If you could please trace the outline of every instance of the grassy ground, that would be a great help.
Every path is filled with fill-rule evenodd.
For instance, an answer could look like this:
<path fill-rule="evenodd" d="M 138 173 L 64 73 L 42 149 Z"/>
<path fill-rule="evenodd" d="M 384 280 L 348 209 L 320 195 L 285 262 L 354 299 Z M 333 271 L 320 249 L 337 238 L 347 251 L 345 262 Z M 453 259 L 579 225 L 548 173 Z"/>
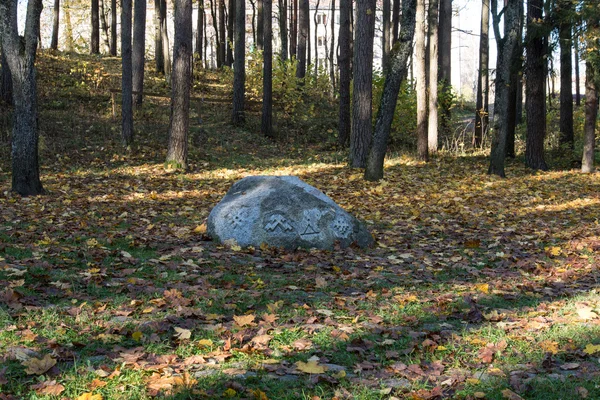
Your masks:
<path fill-rule="evenodd" d="M 118 60 L 45 54 L 40 61 L 42 176 L 48 195 L 24 199 L 10 193 L 6 109 L 0 115 L 0 235 L 0 399 L 43 398 L 95 399 L 200 398 L 277 399 L 439 399 L 537 399 L 600 398 L 600 298 L 598 294 L 600 255 L 600 174 L 582 175 L 575 170 L 531 174 L 518 161 L 508 165 L 508 180 L 487 176 L 485 158 L 443 156 L 425 165 L 405 155 L 388 160 L 384 182 L 364 183 L 359 172 L 345 168 L 343 153 L 323 152 L 323 146 L 265 141 L 255 130 L 257 114 L 250 113 L 248 130 L 230 128 L 228 106 L 214 101 L 228 97 L 216 76 L 204 72 L 194 94 L 205 99 L 193 111 L 192 131 L 206 130 L 206 145 L 191 148 L 191 170 L 177 175 L 163 171 L 169 110 L 168 98 L 149 98 L 136 116 L 137 145 L 129 152 L 120 147 L 119 122 L 112 119 L 109 88 L 118 88 Z M 236 251 L 207 240 L 202 225 L 210 210 L 237 179 L 254 174 L 294 174 L 324 191 L 344 208 L 367 222 L 378 242 L 371 250 L 301 251 L 290 252 L 268 247 Z M 163 80 L 149 75 L 148 91 L 167 94 Z"/>

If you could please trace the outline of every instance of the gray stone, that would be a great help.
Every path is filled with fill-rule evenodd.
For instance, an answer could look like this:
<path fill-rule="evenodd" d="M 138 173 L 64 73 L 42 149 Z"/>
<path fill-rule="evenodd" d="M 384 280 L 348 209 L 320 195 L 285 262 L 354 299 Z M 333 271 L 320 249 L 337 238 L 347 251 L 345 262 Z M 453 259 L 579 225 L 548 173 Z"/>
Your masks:
<path fill-rule="evenodd" d="M 343 248 L 355 243 L 362 248 L 373 244 L 373 238 L 364 225 L 316 188 L 293 176 L 251 176 L 236 182 L 221 201 L 211 212 L 208 218 L 208 235 L 218 242 L 234 241 L 241 247 L 253 246 L 257 247 L 264 243 L 271 246 L 293 249 L 300 247 L 308 248 L 333 249 L 337 241 Z"/>

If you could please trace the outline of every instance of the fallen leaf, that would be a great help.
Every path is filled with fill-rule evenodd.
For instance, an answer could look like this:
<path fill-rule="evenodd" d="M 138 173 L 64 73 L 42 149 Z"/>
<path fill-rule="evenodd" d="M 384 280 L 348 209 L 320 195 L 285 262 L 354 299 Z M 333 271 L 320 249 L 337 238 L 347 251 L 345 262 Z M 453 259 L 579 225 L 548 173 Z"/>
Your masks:
<path fill-rule="evenodd" d="M 322 277 L 317 277 L 315 280 L 315 284 L 317 288 L 326 288 L 328 285 L 328 283 L 326 279 Z"/>
<path fill-rule="evenodd" d="M 305 363 L 301 361 L 296 362 L 295 364 L 297 368 L 297 370 L 310 374 L 319 374 L 323 373 L 327 370 L 327 366 L 318 365 L 317 361 L 313 360 L 309 360 L 309 361 Z"/>
<path fill-rule="evenodd" d="M 63 385 L 59 384 L 55 379 L 51 381 L 45 381 L 31 386 L 31 389 L 35 390 L 36 394 L 47 395 L 60 395 L 65 389 Z"/>
<path fill-rule="evenodd" d="M 489 284 L 485 283 L 483 284 L 476 284 L 475 287 L 477 291 L 481 292 L 486 294 L 489 293 Z"/>
<path fill-rule="evenodd" d="M 577 394 L 583 399 L 587 399 L 589 395 L 589 391 L 585 388 L 580 386 L 581 387 L 577 387 L 576 390 Z"/>
<path fill-rule="evenodd" d="M 255 318 L 255 315 L 251 314 L 247 314 L 249 315 L 237 316 L 233 315 L 233 318 L 236 324 L 240 327 L 244 327 L 252 324 Z"/>
<path fill-rule="evenodd" d="M 579 368 L 581 364 L 577 363 L 566 363 L 562 365 L 561 364 L 560 369 L 565 370 L 574 370 Z"/>
<path fill-rule="evenodd" d="M 600 352 L 600 345 L 589 344 L 588 343 L 583 351 L 583 352 L 590 355 Z"/>
<path fill-rule="evenodd" d="M 27 367 L 25 371 L 28 375 L 39 375 L 43 374 L 52 368 L 57 362 L 50 354 L 46 354 L 42 359 L 35 358 L 31 358 L 22 362 L 23 366 Z"/>
<path fill-rule="evenodd" d="M 595 313 L 591 307 L 581 307 L 583 308 L 578 308 L 577 311 L 578 314 L 581 319 L 586 320 L 598 318 L 598 314 Z"/>
<path fill-rule="evenodd" d="M 191 331 L 187 329 L 178 327 L 174 327 L 175 332 L 174 337 L 178 339 L 179 340 L 186 340 L 191 338 Z"/>
<path fill-rule="evenodd" d="M 514 392 L 509 389 L 503 389 L 502 392 L 503 397 L 508 400 L 523 400 L 523 398 Z"/>
<path fill-rule="evenodd" d="M 85 393 L 76 398 L 76 400 L 103 400 L 103 397 L 99 394 L 94 394 L 90 392 L 86 392 L 88 393 Z"/>

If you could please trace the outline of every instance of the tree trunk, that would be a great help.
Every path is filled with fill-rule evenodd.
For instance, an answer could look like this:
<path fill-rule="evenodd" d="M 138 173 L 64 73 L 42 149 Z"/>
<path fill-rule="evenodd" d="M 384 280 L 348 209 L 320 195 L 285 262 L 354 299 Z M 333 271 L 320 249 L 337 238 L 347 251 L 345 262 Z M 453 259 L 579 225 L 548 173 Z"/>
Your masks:
<path fill-rule="evenodd" d="M 263 58 L 263 103 L 262 108 L 261 131 L 263 135 L 271 138 L 275 136 L 272 127 L 272 43 L 272 0 L 263 0 L 263 9 L 264 13 L 263 24 L 264 39 Z"/>
<path fill-rule="evenodd" d="M 560 4 L 563 12 L 559 28 L 560 50 L 560 144 L 572 149 L 574 148 L 573 111 L 572 80 L 572 51 L 571 28 L 572 26 L 570 14 L 572 11 L 572 2 L 563 0 Z"/>
<path fill-rule="evenodd" d="M 420 160 L 428 161 L 428 124 L 427 77 L 426 50 L 426 21 L 425 0 L 417 0 L 416 7 L 415 47 L 415 52 L 414 67 L 416 83 L 417 107 L 417 155 Z"/>
<path fill-rule="evenodd" d="M 307 72 L 308 70 L 312 60 L 311 56 L 311 52 L 312 46 L 311 47 L 310 28 L 310 1 L 308 1 L 307 3 L 306 31 L 307 32 L 306 37 L 307 44 L 306 45 L 306 49 L 307 53 L 306 58 Z"/>
<path fill-rule="evenodd" d="M 335 67 L 334 62 L 335 40 L 335 0 L 331 0 L 330 17 L 331 17 L 329 22 L 331 26 L 331 39 L 329 51 L 329 71 L 331 87 L 330 96 L 333 99 L 335 96 L 336 84 Z"/>
<path fill-rule="evenodd" d="M 290 44 L 290 57 L 294 57 L 298 58 L 297 50 L 298 36 L 298 0 L 291 0 L 293 5 L 291 12 L 292 13 L 291 20 Z"/>
<path fill-rule="evenodd" d="M 390 0 L 383 0 L 382 8 L 382 69 L 385 73 L 387 70 L 390 51 L 390 47 L 391 25 L 390 27 L 391 5 Z"/>
<path fill-rule="evenodd" d="M 198 0 L 198 14 L 197 23 L 196 40 L 195 51 L 198 61 L 203 61 L 203 53 L 204 31 L 204 20 L 205 16 L 204 11 L 204 0 Z"/>
<path fill-rule="evenodd" d="M 172 93 L 171 100 L 171 115 L 170 119 L 168 148 L 166 162 L 166 169 L 183 170 L 187 169 L 189 117 L 191 82 L 192 34 L 192 0 L 175 0 L 175 33 L 173 53 Z"/>
<path fill-rule="evenodd" d="M 146 0 L 135 0 L 135 5 L 133 33 L 132 64 L 132 69 L 133 91 L 137 93 L 133 95 L 133 104 L 137 107 L 141 106 L 143 101 L 144 76 L 145 56 L 145 38 L 146 16 Z"/>
<path fill-rule="evenodd" d="M 210 0 L 211 14 L 214 32 L 215 46 L 215 50 L 213 54 L 216 56 L 216 61 L 217 67 L 221 67 L 220 52 L 219 53 L 220 46 L 220 40 L 221 40 L 219 32 L 219 26 L 217 16 L 217 10 L 218 6 L 215 2 L 219 2 L 222 0 Z"/>
<path fill-rule="evenodd" d="M 257 50 L 263 50 L 264 46 L 264 0 L 257 0 Z"/>
<path fill-rule="evenodd" d="M 372 137 L 372 85 L 373 51 L 375 23 L 376 0 L 356 0 L 357 8 L 355 40 L 356 46 L 353 61 L 354 74 L 353 78 L 353 99 L 352 126 L 350 146 L 350 167 L 355 168 L 365 168 Z"/>
<path fill-rule="evenodd" d="M 165 73 L 164 63 L 165 61 L 163 52 L 162 31 L 162 21 L 161 4 L 161 0 L 154 0 L 154 14 L 155 36 L 155 67 L 158 74 Z"/>
<path fill-rule="evenodd" d="M 1 46 L 11 73 L 12 78 L 14 111 L 13 116 L 12 147 L 12 190 L 23 196 L 44 194 L 44 190 L 40 180 L 38 153 L 37 94 L 35 62 L 42 5 L 42 0 L 30 0 L 27 5 L 24 37 L 19 37 L 17 17 L 17 1 L 0 1 L 0 36 Z"/>
<path fill-rule="evenodd" d="M 281 42 L 280 59 L 285 62 L 288 58 L 288 37 L 287 18 L 288 0 L 278 0 L 279 10 L 279 25 Z"/>
<path fill-rule="evenodd" d="M 483 138 L 488 128 L 488 122 L 489 118 L 488 109 L 489 77 L 488 69 L 489 59 L 489 0 L 482 0 L 481 24 L 479 50 L 479 60 L 478 79 L 476 103 L 475 123 L 474 132 L 474 138 L 473 143 L 474 147 L 481 147 Z"/>
<path fill-rule="evenodd" d="M 393 0 L 392 5 L 392 44 L 394 44 L 398 41 L 400 13 L 400 6 L 401 0 Z"/>
<path fill-rule="evenodd" d="M 387 148 L 391 127 L 394 117 L 398 95 L 402 82 L 406 79 L 408 68 L 408 60 L 412 51 L 412 45 L 415 29 L 415 12 L 416 0 L 404 0 L 403 5 L 402 22 L 399 40 L 395 43 L 390 58 L 388 72 L 386 76 L 384 87 L 376 120 L 373 141 L 369 154 L 365 175 L 365 180 L 375 181 L 383 178 L 383 171 L 384 159 Z"/>
<path fill-rule="evenodd" d="M 250 0 L 250 1 L 252 8 L 252 27 L 253 39 L 253 43 L 255 47 L 257 46 L 257 42 L 256 25 L 256 5 L 254 0 Z"/>
<path fill-rule="evenodd" d="M 99 54 L 100 50 L 99 45 L 100 34 L 99 15 L 99 4 L 98 0 L 91 0 L 91 33 L 90 50 L 91 54 Z"/>
<path fill-rule="evenodd" d="M 234 33 L 234 29 L 235 13 L 236 12 L 235 5 L 236 0 L 229 0 L 228 1 L 228 7 L 227 30 L 227 41 L 226 46 L 227 50 L 226 59 L 226 65 L 231 68 L 233 64 L 233 47 L 232 49 L 234 39 L 233 37 Z M 238 1 L 246 1 L 244 0 L 237 0 Z"/>
<path fill-rule="evenodd" d="M 595 171 L 594 162 L 595 138 L 595 128 L 598 112 L 598 93 L 595 81 L 596 70 L 594 65 L 590 60 L 586 60 L 586 75 L 585 86 L 586 90 L 585 97 L 585 112 L 584 135 L 584 143 L 582 159 L 582 167 L 581 171 L 584 173 L 591 173 Z"/>
<path fill-rule="evenodd" d="M 100 17 L 102 32 L 104 33 L 103 37 L 105 46 L 107 52 L 110 53 L 110 36 L 107 18 L 106 17 L 105 7 L 104 4 L 104 0 L 99 0 L 99 5 Z"/>
<path fill-rule="evenodd" d="M 50 48 L 54 50 L 58 49 L 59 28 L 60 22 L 60 0 L 54 0 L 53 18 L 53 26 L 51 43 Z"/>
<path fill-rule="evenodd" d="M 438 41 L 439 37 L 438 32 L 439 0 L 429 0 L 429 40 L 428 47 L 429 51 L 428 104 L 428 150 L 429 154 L 433 154 L 437 153 L 438 147 Z"/>
<path fill-rule="evenodd" d="M 318 13 L 320 2 L 320 0 L 316 0 L 316 3 L 314 15 L 315 30 L 314 32 L 315 54 L 315 60 L 314 65 L 315 77 L 319 76 L 318 75 L 319 61 L 318 38 L 318 24 L 319 26 L 318 17 Z"/>
<path fill-rule="evenodd" d="M 111 31 L 110 47 L 109 51 L 111 56 L 117 56 L 117 5 L 116 0 L 111 0 L 111 20 L 110 33 Z"/>
<path fill-rule="evenodd" d="M 574 54 L 575 72 L 575 82 L 576 106 L 580 106 L 580 100 L 581 96 L 580 87 L 580 74 L 579 65 L 580 59 L 579 46 L 578 42 L 580 37 L 575 36 L 573 43 L 574 48 L 573 49 Z"/>
<path fill-rule="evenodd" d="M 64 0 L 63 7 L 64 12 L 65 28 L 65 47 L 67 52 L 73 52 L 74 48 L 73 33 L 71 21 L 70 4 L 72 3 L 68 0 Z"/>
<path fill-rule="evenodd" d="M 451 91 L 451 46 L 452 24 L 452 0 L 440 0 L 439 28 L 438 71 L 439 71 L 438 80 L 442 97 L 442 101 L 440 105 L 440 109 L 441 113 L 439 126 L 441 131 L 444 136 L 450 135 L 451 131 L 451 108 L 452 104 L 450 100 L 452 98 Z"/>
<path fill-rule="evenodd" d="M 172 70 L 171 55 L 170 50 L 171 50 L 168 32 L 167 5 L 166 0 L 160 0 L 161 24 L 161 33 L 163 48 L 162 52 L 163 56 L 164 74 L 167 82 L 171 82 L 171 74 Z"/>
<path fill-rule="evenodd" d="M 217 66 L 220 68 L 226 63 L 226 51 L 227 43 L 226 34 L 225 11 L 225 0 L 218 0 L 219 26 L 219 34 L 220 40 L 218 48 L 219 57 L 218 58 L 220 61 Z"/>
<path fill-rule="evenodd" d="M 528 0 L 528 23 L 527 58 L 526 63 L 527 67 L 526 76 L 527 121 L 526 158 L 526 164 L 529 168 L 545 170 L 548 168 L 544 159 L 544 141 L 546 133 L 546 112 L 545 89 L 545 79 L 547 75 L 544 56 L 545 54 L 544 35 L 541 31 L 543 27 L 543 0 Z"/>
<path fill-rule="evenodd" d="M 133 106 L 132 89 L 133 91 L 132 70 L 132 0 L 121 0 L 121 46 L 122 68 L 122 138 L 125 146 L 130 146 L 133 142 L 134 138 L 133 123 Z"/>
<path fill-rule="evenodd" d="M 498 55 L 497 62 L 495 86 L 496 90 L 495 97 L 495 108 L 493 120 L 493 125 L 494 129 L 488 174 L 494 174 L 505 178 L 505 165 L 506 143 L 508 132 L 508 126 L 506 122 L 506 118 L 508 114 L 509 100 L 509 89 L 512 77 L 511 70 L 511 59 L 510 55 L 514 54 L 515 48 L 520 41 L 519 32 L 521 21 L 521 16 L 522 4 L 521 0 L 508 0 L 507 4 L 504 8 L 504 21 L 506 34 L 499 40 L 497 39 Z M 500 18 L 497 11 L 497 0 L 492 0 L 493 19 L 495 36 L 500 39 Z"/>
<path fill-rule="evenodd" d="M 245 120 L 244 102 L 245 98 L 245 36 L 246 32 L 245 25 L 245 18 L 246 14 L 245 7 L 245 1 L 241 0 L 236 0 L 235 42 L 234 71 L 233 94 L 233 106 L 232 121 L 234 125 L 242 125 Z"/>
<path fill-rule="evenodd" d="M 298 31 L 297 55 L 298 63 L 296 76 L 300 79 L 304 79 L 307 68 L 307 41 L 308 37 L 309 13 L 309 0 L 299 0 Z"/>
<path fill-rule="evenodd" d="M 209 67 L 208 46 L 207 21 L 206 13 L 204 7 L 204 1 L 202 1 L 203 5 L 203 10 L 202 14 L 203 22 L 203 48 L 204 62 L 204 66 L 207 70 Z"/>
<path fill-rule="evenodd" d="M 516 155 L 515 148 L 515 141 L 517 118 L 517 110 L 519 76 L 521 76 L 523 69 L 522 64 L 523 46 L 520 39 L 523 35 L 523 25 L 522 18 L 519 26 L 518 39 L 519 37 L 518 43 L 515 47 L 514 53 L 510 56 L 511 70 L 511 81 L 509 89 L 509 100 L 508 113 L 506 118 L 507 122 L 507 133 L 506 156 L 514 159 Z M 524 15 L 521 8 L 520 15 Z M 506 31 L 505 35 L 509 33 Z"/>
<path fill-rule="evenodd" d="M 351 99 L 350 90 L 351 76 L 350 61 L 351 57 L 350 44 L 350 28 L 351 0 L 340 0 L 340 8 L 339 49 L 338 64 L 340 77 L 339 82 L 340 87 L 339 90 L 340 95 L 339 104 L 338 143 L 342 148 L 347 146 L 349 141 L 351 128 L 351 122 L 350 105 Z"/>
<path fill-rule="evenodd" d="M 0 76 L 0 100 L 8 105 L 13 105 L 13 98 L 12 75 L 5 55 L 0 42 L 0 61 L 1 65 Z"/>

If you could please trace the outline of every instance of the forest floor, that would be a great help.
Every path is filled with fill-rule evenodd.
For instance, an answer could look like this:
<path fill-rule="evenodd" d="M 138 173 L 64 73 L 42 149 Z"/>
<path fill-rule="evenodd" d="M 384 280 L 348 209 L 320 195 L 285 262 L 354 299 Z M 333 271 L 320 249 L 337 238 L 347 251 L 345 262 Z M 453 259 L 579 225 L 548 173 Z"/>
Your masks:
<path fill-rule="evenodd" d="M 518 161 L 509 162 L 507 180 L 486 175 L 486 158 L 440 156 L 425 165 L 406 155 L 387 160 L 385 181 L 365 182 L 360 171 L 346 168 L 343 154 L 315 146 L 266 141 L 255 130 L 229 127 L 229 106 L 215 102 L 228 96 L 216 77 L 207 72 L 194 94 L 206 98 L 193 112 L 192 131 L 206 130 L 205 145 L 190 148 L 190 171 L 170 174 L 163 169 L 169 112 L 168 98 L 149 98 L 136 115 L 137 144 L 127 152 L 120 146 L 120 120 L 112 120 L 109 88 L 118 88 L 118 59 L 44 54 L 40 60 L 41 173 L 47 195 L 22 198 L 10 192 L 7 110 L 0 112 L 0 381 L 0 399 L 42 398 L 71 399 L 223 398 L 246 399 L 531 399 L 600 398 L 600 175 L 568 170 L 532 173 Z M 259 174 L 296 175 L 323 191 L 345 209 L 366 222 L 377 241 L 373 248 L 328 251 L 230 248 L 210 241 L 205 234 L 205 218 L 234 182 L 245 176 Z M 164 81 L 149 74 L 147 90 L 168 95 Z"/>

